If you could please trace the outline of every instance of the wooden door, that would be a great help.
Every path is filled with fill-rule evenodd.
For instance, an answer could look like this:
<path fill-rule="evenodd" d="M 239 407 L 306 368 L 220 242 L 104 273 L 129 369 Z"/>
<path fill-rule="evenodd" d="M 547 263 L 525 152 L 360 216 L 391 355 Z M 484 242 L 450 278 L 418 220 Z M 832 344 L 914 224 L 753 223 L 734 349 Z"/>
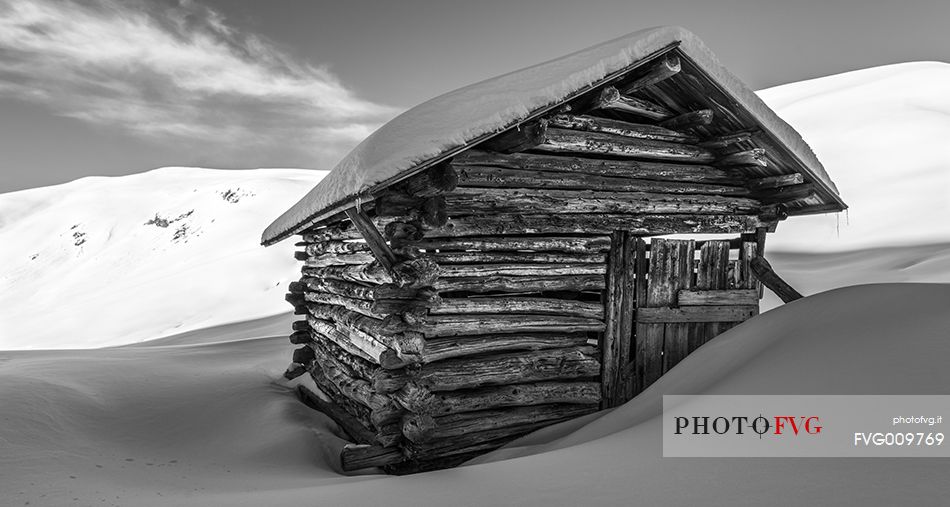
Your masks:
<path fill-rule="evenodd" d="M 649 242 L 622 231 L 614 234 L 608 270 L 606 309 L 607 326 L 602 343 L 604 408 L 623 403 L 650 385 L 689 354 L 717 335 L 758 313 L 759 283 L 752 277 L 749 263 L 756 254 L 756 241 L 706 241 L 655 239 Z M 730 259 L 730 249 L 732 244 L 736 246 Z"/>

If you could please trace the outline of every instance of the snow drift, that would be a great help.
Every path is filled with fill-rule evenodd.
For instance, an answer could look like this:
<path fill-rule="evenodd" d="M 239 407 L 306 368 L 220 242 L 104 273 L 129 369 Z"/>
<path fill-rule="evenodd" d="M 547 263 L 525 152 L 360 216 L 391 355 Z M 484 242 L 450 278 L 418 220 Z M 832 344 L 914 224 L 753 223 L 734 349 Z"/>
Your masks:
<path fill-rule="evenodd" d="M 11 505 L 95 504 L 148 506 L 373 505 L 724 505 L 945 505 L 950 461 L 913 459 L 663 459 L 659 415 L 661 394 L 944 394 L 950 382 L 949 314 L 950 284 L 898 284 L 849 287 L 809 297 L 754 318 L 702 346 L 636 399 L 616 409 L 542 430 L 467 467 L 413 476 L 341 475 L 333 469 L 341 442 L 328 419 L 298 403 L 279 376 L 292 346 L 281 337 L 224 342 L 235 329 L 202 331 L 191 338 L 208 344 L 147 345 L 90 351 L 0 352 L 0 399 L 4 400 L 0 433 L 1 497 Z"/>
<path fill-rule="evenodd" d="M 233 171 L 189 168 L 163 168 L 132 176 L 85 178 L 61 185 L 26 190 L 0 195 L 0 337 L 0 349 L 87 348 L 137 342 L 198 328 L 287 312 L 283 295 L 297 268 L 291 243 L 264 250 L 258 244 L 257 231 L 327 172 L 292 169 Z"/>

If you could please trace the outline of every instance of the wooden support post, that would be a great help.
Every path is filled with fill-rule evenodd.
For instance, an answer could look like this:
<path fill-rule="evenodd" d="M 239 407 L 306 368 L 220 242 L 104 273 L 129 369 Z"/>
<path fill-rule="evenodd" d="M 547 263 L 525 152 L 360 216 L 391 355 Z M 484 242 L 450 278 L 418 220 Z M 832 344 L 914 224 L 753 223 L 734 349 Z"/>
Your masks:
<path fill-rule="evenodd" d="M 751 260 L 750 267 L 754 276 L 777 295 L 786 303 L 802 298 L 803 296 L 780 277 L 776 274 L 770 264 L 761 256 L 756 256 Z"/>
<path fill-rule="evenodd" d="M 664 55 L 651 65 L 648 69 L 645 74 L 635 79 L 629 83 L 623 86 L 622 91 L 623 95 L 629 95 L 645 87 L 654 85 L 679 73 L 681 69 L 681 64 L 679 58 L 674 55 Z"/>
<path fill-rule="evenodd" d="M 397 261 L 396 256 L 371 220 L 362 210 L 357 207 L 345 209 L 346 215 L 363 237 L 372 252 L 380 264 L 387 270 L 392 270 Z"/>
<path fill-rule="evenodd" d="M 623 296 L 624 278 L 623 246 L 625 233 L 621 231 L 615 231 L 611 237 L 611 245 L 607 273 L 606 310 L 606 325 L 600 344 L 602 369 L 601 373 L 602 395 L 601 408 L 609 408 L 615 405 L 615 401 L 618 397 L 616 393 L 620 387 L 620 370 L 621 324 L 624 300 Z"/>

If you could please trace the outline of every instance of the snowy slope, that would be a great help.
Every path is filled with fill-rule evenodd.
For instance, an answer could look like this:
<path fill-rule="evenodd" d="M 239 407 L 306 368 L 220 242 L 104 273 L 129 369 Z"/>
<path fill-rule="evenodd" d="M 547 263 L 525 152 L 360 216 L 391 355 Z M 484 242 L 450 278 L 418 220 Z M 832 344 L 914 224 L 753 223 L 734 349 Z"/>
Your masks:
<path fill-rule="evenodd" d="M 235 330 L 209 329 L 194 335 L 195 345 L 121 347 L 101 350 L 0 352 L 0 505 L 271 506 L 422 506 L 426 505 L 531 506 L 701 505 L 706 506 L 896 505 L 943 506 L 950 491 L 950 459 L 665 459 L 661 457 L 660 394 L 943 394 L 950 383 L 949 313 L 950 284 L 895 284 L 852 287 L 809 297 L 754 318 L 700 348 L 637 398 L 616 409 L 538 431 L 511 447 L 481 458 L 478 465 L 406 477 L 342 475 L 334 467 L 342 442 L 327 419 L 296 401 L 280 375 L 292 347 L 283 337 L 226 342 Z"/>
<path fill-rule="evenodd" d="M 259 247 L 258 233 L 270 220 L 314 185 L 327 172 L 292 169 L 233 171 L 187 168 L 163 168 L 131 176 L 85 178 L 61 185 L 33 189 L 0 195 L 0 338 L 0 349 L 55 348 L 86 348 L 138 342 L 188 330 L 287 312 L 283 294 L 297 270 L 291 242 L 267 249 Z"/>
<path fill-rule="evenodd" d="M 945 242 L 950 240 L 950 96 L 950 63 L 918 62 L 872 68 L 775 87 L 758 92 L 761 98 L 802 135 L 819 157 L 850 209 L 846 213 L 808 217 L 794 217 L 780 224 L 777 233 L 770 238 L 769 245 L 772 249 L 810 251 L 840 250 L 890 245 Z"/>

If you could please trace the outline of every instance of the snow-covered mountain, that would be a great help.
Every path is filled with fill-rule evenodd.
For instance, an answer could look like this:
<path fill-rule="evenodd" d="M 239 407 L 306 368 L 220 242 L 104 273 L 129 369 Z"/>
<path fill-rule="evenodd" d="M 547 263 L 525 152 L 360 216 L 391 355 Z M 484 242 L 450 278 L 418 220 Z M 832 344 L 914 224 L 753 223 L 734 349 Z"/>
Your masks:
<path fill-rule="evenodd" d="M 768 244 L 772 249 L 806 251 L 828 251 L 893 245 L 950 242 L 950 87 L 950 63 L 916 62 L 877 67 L 770 88 L 759 92 L 764 101 L 799 132 L 814 150 L 832 178 L 850 209 L 845 213 L 793 218 L 781 223 Z"/>
<path fill-rule="evenodd" d="M 70 183 L 0 195 L 0 349 L 87 348 L 139 342 L 210 326 L 274 315 L 290 310 L 283 300 L 286 284 L 298 274 L 291 240 L 266 249 L 258 245 L 261 230 L 326 175 L 324 171 L 281 169 L 234 171 L 186 168 L 164 168 L 136 175 L 110 178 L 84 178 Z M 950 63 L 910 63 L 869 69 L 762 90 L 762 98 L 805 137 L 825 165 L 851 209 L 847 213 L 788 219 L 769 240 L 768 250 L 819 251 L 950 242 L 950 94 Z M 914 281 L 904 276 L 881 275 L 877 269 L 868 281 Z M 887 250 L 887 260 L 902 254 Z"/>
<path fill-rule="evenodd" d="M 297 270 L 291 241 L 266 249 L 258 244 L 261 229 L 320 180 L 327 172 L 295 169 L 268 169 L 235 171 L 174 167 L 121 177 L 88 177 L 65 184 L 0 194 L 0 349 L 87 348 L 139 342 L 194 329 L 282 313 L 289 309 L 282 296 Z"/>

